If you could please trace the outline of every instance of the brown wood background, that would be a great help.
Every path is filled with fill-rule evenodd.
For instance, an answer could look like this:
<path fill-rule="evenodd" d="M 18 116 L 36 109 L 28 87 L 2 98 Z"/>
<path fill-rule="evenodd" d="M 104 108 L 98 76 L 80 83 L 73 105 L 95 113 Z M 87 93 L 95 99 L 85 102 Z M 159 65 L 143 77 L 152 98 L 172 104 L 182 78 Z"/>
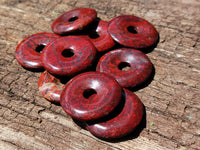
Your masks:
<path fill-rule="evenodd" d="M 70 149 L 91 150 L 122 150 L 167 150 L 171 149 L 188 150 L 196 150 L 200 148 L 200 38 L 200 0 L 79 0 L 1 0 L 0 3 L 0 105 L 0 150 L 22 149 L 39 150 L 66 150 Z M 160 41 L 157 46 L 152 52 L 147 54 L 154 65 L 155 69 L 155 73 L 154 80 L 146 87 L 135 92 L 146 106 L 146 122 L 143 123 L 144 128 L 138 135 L 134 134 L 127 137 L 119 141 L 106 142 L 95 137 L 85 130 L 76 125 L 67 114 L 63 111 L 61 107 L 53 104 L 44 99 L 39 93 L 37 87 L 37 83 L 40 73 L 35 73 L 24 70 L 17 62 L 14 55 L 17 44 L 24 38 L 35 33 L 42 32 L 51 32 L 50 26 L 53 20 L 61 14 L 78 7 L 90 7 L 96 9 L 100 18 L 108 21 L 116 16 L 126 14 L 135 15 L 144 18 L 155 25 L 160 35 Z"/>

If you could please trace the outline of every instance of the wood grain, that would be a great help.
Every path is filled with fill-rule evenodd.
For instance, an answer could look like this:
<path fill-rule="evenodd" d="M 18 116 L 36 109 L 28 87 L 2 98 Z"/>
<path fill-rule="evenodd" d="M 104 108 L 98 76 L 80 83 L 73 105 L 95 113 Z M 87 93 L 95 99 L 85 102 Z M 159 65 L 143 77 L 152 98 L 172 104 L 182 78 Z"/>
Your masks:
<path fill-rule="evenodd" d="M 28 1 L 22 0 L 0 0 L 0 54 L 0 145 L 0 149 L 9 149 L 62 150 L 70 149 L 77 150 L 94 150 L 98 149 L 109 150 L 166 150 L 170 149 L 189 150 L 197 150 L 200 146 L 200 106 L 199 102 L 200 96 L 200 41 L 199 37 L 200 33 L 200 0 L 173 0 L 169 1 L 159 0 L 89 0 L 57 0 L 53 1 L 49 0 L 32 0 Z M 40 73 L 35 73 L 24 70 L 17 62 L 14 56 L 16 46 L 22 39 L 32 34 L 40 32 L 51 32 L 50 26 L 52 22 L 56 17 L 65 12 L 78 7 L 90 7 L 96 9 L 99 17 L 107 21 L 111 20 L 115 16 L 126 14 L 139 16 L 151 22 L 157 29 L 160 36 L 160 40 L 156 48 L 151 52 L 147 54 L 154 65 L 155 71 L 155 75 L 153 81 L 147 86 L 139 89 L 135 92 L 145 105 L 146 109 L 146 117 L 139 131 L 119 141 L 115 141 L 109 142 L 98 139 L 74 123 L 70 117 L 63 111 L 61 107 L 47 101 L 38 93 L 37 84 Z"/>

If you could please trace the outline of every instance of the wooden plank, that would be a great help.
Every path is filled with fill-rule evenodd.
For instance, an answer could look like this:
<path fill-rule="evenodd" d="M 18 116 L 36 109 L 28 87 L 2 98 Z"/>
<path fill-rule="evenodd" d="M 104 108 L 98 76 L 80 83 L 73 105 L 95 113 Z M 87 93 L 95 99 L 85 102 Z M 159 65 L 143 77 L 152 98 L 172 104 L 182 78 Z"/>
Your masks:
<path fill-rule="evenodd" d="M 200 30 L 199 23 L 200 0 L 194 0 L 189 1 L 185 0 L 157 1 L 159 0 L 102 0 L 98 1 L 92 0 L 57 0 L 53 1 L 49 0 L 44 1 L 40 0 L 21 1 L 15 0 L 10 1 L 2 0 L 0 3 L 0 50 L 1 48 L 0 62 L 0 149 L 71 149 L 92 150 L 96 149 L 115 150 L 142 150 L 146 149 L 155 150 L 175 149 L 184 150 L 188 149 L 192 150 L 199 149 L 200 145 L 200 106 L 199 102 L 200 94 L 200 50 Z M 100 18 L 108 21 L 116 16 L 126 14 L 135 15 L 144 18 L 156 26 L 160 36 L 160 41 L 157 46 L 152 52 L 147 54 L 153 63 L 155 70 L 155 75 L 153 81 L 147 86 L 135 91 L 146 107 L 146 120 L 140 125 L 144 127 L 138 135 L 132 134 L 118 141 L 109 142 L 98 139 L 91 134 L 74 123 L 72 119 L 63 111 L 61 107 L 46 101 L 39 93 L 37 87 L 37 83 L 40 73 L 34 73 L 23 69 L 17 62 L 14 56 L 15 49 L 18 43 L 25 37 L 38 32 L 51 32 L 51 23 L 57 16 L 65 12 L 78 7 L 90 7 L 96 9 Z"/>

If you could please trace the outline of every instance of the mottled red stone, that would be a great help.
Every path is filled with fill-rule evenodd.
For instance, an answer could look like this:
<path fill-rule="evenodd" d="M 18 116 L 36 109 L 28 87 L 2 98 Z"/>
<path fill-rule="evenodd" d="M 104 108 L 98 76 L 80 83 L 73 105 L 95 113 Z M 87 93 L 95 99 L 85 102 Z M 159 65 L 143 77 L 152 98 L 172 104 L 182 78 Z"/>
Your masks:
<path fill-rule="evenodd" d="M 108 139 L 119 138 L 124 136 L 132 132 L 139 124 L 142 119 L 144 110 L 143 105 L 139 98 L 132 92 L 128 90 L 124 89 L 124 93 L 122 97 L 122 102 L 123 100 L 124 105 L 121 111 L 115 116 L 111 118 L 107 119 L 101 120 L 101 122 L 95 122 L 94 124 L 90 123 L 86 123 L 86 129 L 96 136 L 104 139 Z"/>
<path fill-rule="evenodd" d="M 120 48 L 122 49 L 117 49 L 109 52 L 102 56 L 98 63 L 96 70 L 110 75 L 114 77 L 119 83 L 122 87 L 134 87 L 144 82 L 150 75 L 152 71 L 152 64 L 148 57 L 143 53 L 140 51 L 134 49 L 126 48 Z"/>
<path fill-rule="evenodd" d="M 61 105 L 62 107 L 66 112 L 68 114 L 73 118 L 80 120 L 92 120 L 97 119 L 103 117 L 107 115 L 118 105 L 121 98 L 122 93 L 121 89 L 122 90 L 120 86 L 114 78 L 108 75 L 102 73 L 96 72 L 86 72 L 74 77 L 73 79 L 68 82 L 66 86 L 61 95 Z"/>
<path fill-rule="evenodd" d="M 64 34 L 75 31 L 80 30 L 81 30 L 89 24 L 97 17 L 97 13 L 94 9 L 88 8 L 80 8 L 76 9 L 69 11 L 65 13 L 60 16 L 53 22 L 52 27 L 53 32 L 57 34 Z"/>
<path fill-rule="evenodd" d="M 46 70 L 54 75 L 59 76 L 71 76 L 82 71 L 88 67 L 93 61 L 95 58 L 96 53 L 96 49 L 92 43 L 87 39 L 81 37 L 73 36 L 66 36 L 58 39 L 49 44 L 43 51 L 41 57 L 43 65 Z"/>
<path fill-rule="evenodd" d="M 18 45 L 16 49 L 15 56 L 20 65 L 21 65 L 25 68 L 30 69 L 39 69 L 43 68 L 42 63 L 40 58 L 41 56 L 40 50 L 48 44 L 59 37 L 59 36 L 53 33 L 38 33 L 33 35 L 32 35 L 26 38 L 21 42 Z M 36 49 L 39 48 L 39 50 Z"/>
<path fill-rule="evenodd" d="M 129 15 L 122 15 L 124 16 L 119 16 L 112 19 L 109 24 L 108 31 L 114 40 L 122 45 L 129 47 L 136 48 L 146 48 L 156 43 L 158 39 L 158 33 L 152 24 L 145 20 L 135 16 Z"/>
<path fill-rule="evenodd" d="M 93 23 L 94 24 L 91 24 L 95 26 L 92 26 L 92 30 L 90 30 L 89 29 L 88 34 L 90 34 L 85 37 L 89 38 L 96 48 L 98 52 L 103 52 L 108 50 L 114 46 L 115 44 L 114 40 L 112 38 L 108 32 L 108 23 L 109 22 L 105 21 L 99 20 L 101 21 L 97 21 L 96 20 L 97 24 Z"/>
<path fill-rule="evenodd" d="M 65 85 L 61 83 L 59 79 L 55 77 L 46 71 L 44 71 L 41 75 L 38 81 L 38 85 L 39 91 L 46 99 L 53 102 L 58 102 L 59 104 L 60 100 L 60 97 L 61 93 L 63 90 Z"/>

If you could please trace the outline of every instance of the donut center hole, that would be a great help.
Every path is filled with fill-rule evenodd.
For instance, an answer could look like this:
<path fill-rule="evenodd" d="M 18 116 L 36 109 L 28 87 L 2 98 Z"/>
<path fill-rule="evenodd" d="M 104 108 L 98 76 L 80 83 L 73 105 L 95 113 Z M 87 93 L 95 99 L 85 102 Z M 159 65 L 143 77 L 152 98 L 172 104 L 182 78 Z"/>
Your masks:
<path fill-rule="evenodd" d="M 37 45 L 36 49 L 35 50 L 36 52 L 41 53 L 43 49 L 44 49 L 46 45 L 42 44 L 41 45 Z"/>
<path fill-rule="evenodd" d="M 118 69 L 124 71 L 126 71 L 130 69 L 131 65 L 129 63 L 125 62 L 121 62 L 118 66 Z"/>
<path fill-rule="evenodd" d="M 135 27 L 134 26 L 130 26 L 128 27 L 127 28 L 128 32 L 132 33 L 133 34 L 137 34 L 137 31 Z"/>
<path fill-rule="evenodd" d="M 68 20 L 68 22 L 72 22 L 78 19 L 78 17 L 76 16 L 72 17 Z"/>
<path fill-rule="evenodd" d="M 86 89 L 83 93 L 84 98 L 89 99 L 89 96 L 90 98 L 93 94 L 94 95 L 98 93 L 93 89 Z"/>
<path fill-rule="evenodd" d="M 65 49 L 64 51 L 63 49 L 62 56 L 66 58 L 70 58 L 70 57 L 74 56 L 74 52 L 70 49 Z"/>
<path fill-rule="evenodd" d="M 92 32 L 94 33 L 90 33 L 89 36 L 91 39 L 96 39 L 100 37 L 100 34 L 97 32 Z"/>

